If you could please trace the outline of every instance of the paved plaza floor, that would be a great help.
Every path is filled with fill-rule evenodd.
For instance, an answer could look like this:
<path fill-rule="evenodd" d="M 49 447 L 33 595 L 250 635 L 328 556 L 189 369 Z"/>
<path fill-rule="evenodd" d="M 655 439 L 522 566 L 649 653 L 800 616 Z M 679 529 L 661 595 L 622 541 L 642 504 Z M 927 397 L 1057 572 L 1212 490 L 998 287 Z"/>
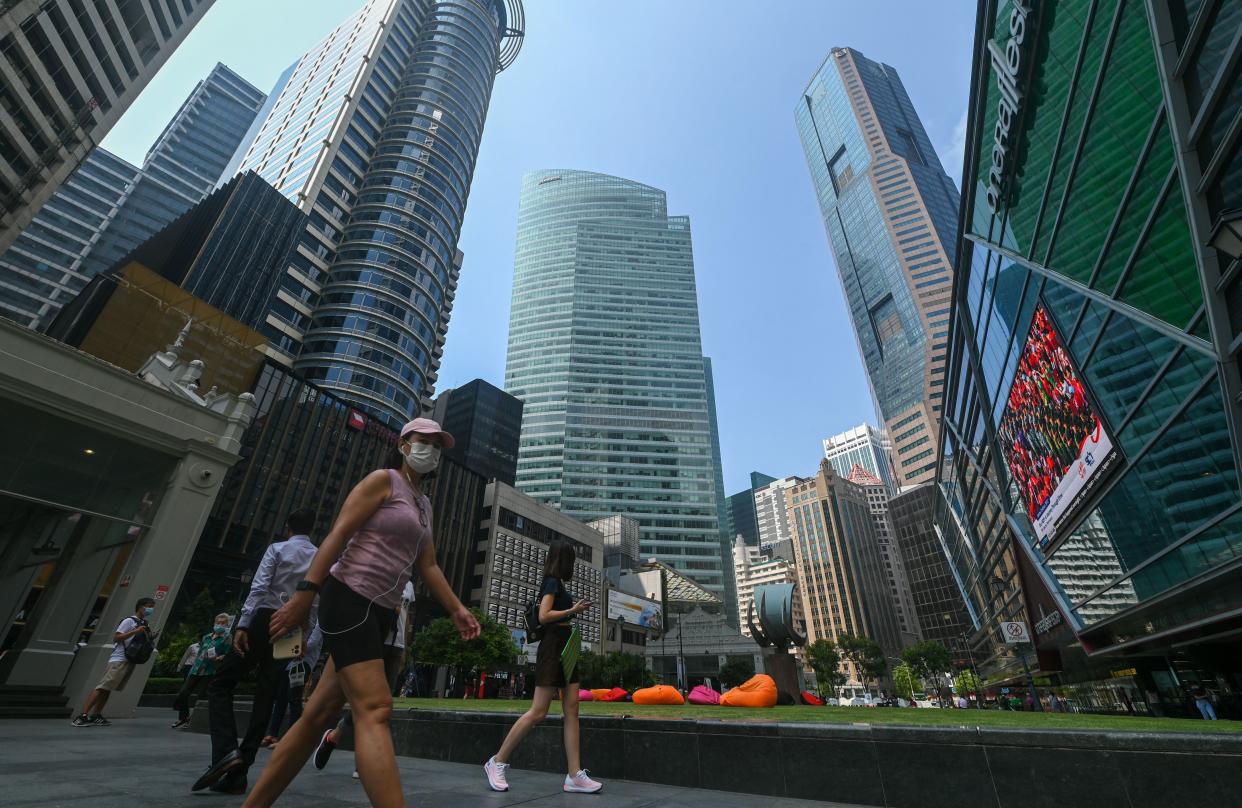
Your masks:
<path fill-rule="evenodd" d="M 110 728 L 74 728 L 65 720 L 0 720 L 0 804 L 10 808 L 134 808 L 138 806 L 182 806 L 230 808 L 241 804 L 243 798 L 206 792 L 191 793 L 188 788 L 209 761 L 209 739 L 204 735 L 169 729 L 172 711 L 140 708 L 136 719 L 115 721 Z M 839 804 L 785 799 L 612 780 L 599 795 L 563 794 L 560 777 L 548 773 L 510 770 L 510 791 L 503 794 L 488 791 L 481 767 L 402 757 L 398 760 L 409 806 L 588 806 L 592 808 L 663 806 L 670 808 L 717 808 L 825 806 L 856 808 Z M 322 773 L 309 764 L 277 804 L 293 806 L 369 806 L 359 781 L 352 780 L 353 753 L 338 750 Z M 250 773 L 255 777 L 270 753 L 263 751 Z"/>

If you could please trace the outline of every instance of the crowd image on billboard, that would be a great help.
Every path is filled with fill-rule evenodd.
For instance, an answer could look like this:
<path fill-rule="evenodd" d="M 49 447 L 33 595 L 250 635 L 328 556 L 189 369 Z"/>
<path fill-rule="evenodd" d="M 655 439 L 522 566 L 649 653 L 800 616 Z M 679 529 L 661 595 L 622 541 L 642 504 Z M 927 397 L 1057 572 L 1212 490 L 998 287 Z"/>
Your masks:
<path fill-rule="evenodd" d="M 1020 490 L 1033 522 L 1038 522 L 1054 493 L 1068 473 L 1080 460 L 1086 444 L 1099 444 L 1103 426 L 1085 395 L 1083 385 L 1078 377 L 1045 309 L 1040 305 L 1035 311 L 1032 325 L 1020 357 L 1004 414 L 1000 424 L 998 437 L 1005 452 L 1012 478 Z"/>

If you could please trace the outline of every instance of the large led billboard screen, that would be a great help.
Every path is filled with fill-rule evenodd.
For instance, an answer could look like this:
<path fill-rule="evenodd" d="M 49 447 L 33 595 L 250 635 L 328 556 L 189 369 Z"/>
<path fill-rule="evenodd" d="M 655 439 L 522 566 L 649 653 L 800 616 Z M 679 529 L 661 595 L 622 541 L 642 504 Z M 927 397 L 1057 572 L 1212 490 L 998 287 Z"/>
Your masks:
<path fill-rule="evenodd" d="M 1083 500 L 1118 458 L 1118 451 L 1095 410 L 1044 306 L 1038 305 L 1021 353 L 997 434 L 1012 477 L 1022 497 L 1041 545 L 1054 541 L 1062 527 L 1070 523 Z"/>
<path fill-rule="evenodd" d="M 661 632 L 663 623 L 661 605 L 658 601 L 637 597 L 626 594 L 614 589 L 608 589 L 608 620 L 619 620 L 650 629 L 655 632 Z"/>

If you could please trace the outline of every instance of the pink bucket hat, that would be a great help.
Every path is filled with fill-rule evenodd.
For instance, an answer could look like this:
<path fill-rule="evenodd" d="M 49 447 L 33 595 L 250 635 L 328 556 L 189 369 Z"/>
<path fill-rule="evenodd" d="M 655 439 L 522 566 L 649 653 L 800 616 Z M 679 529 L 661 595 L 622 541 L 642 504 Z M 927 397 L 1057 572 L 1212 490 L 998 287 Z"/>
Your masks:
<path fill-rule="evenodd" d="M 440 424 L 434 420 L 426 418 L 416 418 L 403 426 L 400 434 L 402 438 L 412 433 L 417 433 L 425 435 L 438 435 L 441 439 L 443 448 L 450 449 L 454 447 L 456 441 L 451 434 L 443 430 Z"/>

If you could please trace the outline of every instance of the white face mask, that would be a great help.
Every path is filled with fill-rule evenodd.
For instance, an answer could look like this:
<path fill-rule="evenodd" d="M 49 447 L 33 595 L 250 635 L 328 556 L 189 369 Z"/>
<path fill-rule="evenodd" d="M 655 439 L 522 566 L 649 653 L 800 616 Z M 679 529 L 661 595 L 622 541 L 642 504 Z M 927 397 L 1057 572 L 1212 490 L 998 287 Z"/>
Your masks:
<path fill-rule="evenodd" d="M 412 443 L 404 460 L 411 470 L 420 474 L 425 474 L 437 468 L 440 461 L 441 450 L 437 445 L 422 443 Z"/>

